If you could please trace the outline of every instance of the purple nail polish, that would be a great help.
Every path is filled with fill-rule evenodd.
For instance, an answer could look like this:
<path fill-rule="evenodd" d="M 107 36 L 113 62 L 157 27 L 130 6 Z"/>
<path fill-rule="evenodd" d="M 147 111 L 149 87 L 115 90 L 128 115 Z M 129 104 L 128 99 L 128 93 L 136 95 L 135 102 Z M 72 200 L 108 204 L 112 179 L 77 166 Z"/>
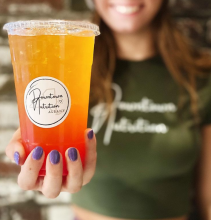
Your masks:
<path fill-rule="evenodd" d="M 92 139 L 94 134 L 93 131 L 94 130 L 90 130 L 87 135 L 89 137 L 87 138 L 91 140 Z"/>
<path fill-rule="evenodd" d="M 70 148 L 68 151 L 68 156 L 71 161 L 76 161 L 78 157 L 77 150 L 74 148 Z"/>
<path fill-rule="evenodd" d="M 16 151 L 14 154 L 14 160 L 17 165 L 19 165 L 20 156 L 18 152 Z"/>
<path fill-rule="evenodd" d="M 33 150 L 32 157 L 34 160 L 38 160 L 42 157 L 43 153 L 43 151 L 42 147 L 38 146 Z"/>
<path fill-rule="evenodd" d="M 52 150 L 49 155 L 50 159 L 50 162 L 53 164 L 58 164 L 60 160 L 60 155 L 58 151 L 56 150 Z"/>

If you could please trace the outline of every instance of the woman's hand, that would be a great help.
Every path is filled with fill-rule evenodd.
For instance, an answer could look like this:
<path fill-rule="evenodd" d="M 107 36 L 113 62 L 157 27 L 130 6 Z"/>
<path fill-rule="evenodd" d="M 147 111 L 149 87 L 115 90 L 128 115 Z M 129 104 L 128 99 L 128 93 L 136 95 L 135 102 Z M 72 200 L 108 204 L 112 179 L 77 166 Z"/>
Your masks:
<path fill-rule="evenodd" d="M 31 152 L 27 158 L 25 152 L 21 139 L 20 128 L 14 134 L 12 139 L 9 144 L 6 148 L 6 153 L 9 158 L 14 161 L 21 166 L 21 171 L 18 177 L 18 185 L 24 190 L 37 190 L 42 192 L 45 196 L 49 198 L 53 198 L 57 197 L 60 193 L 62 191 L 73 193 L 75 193 L 79 191 L 83 185 L 88 184 L 95 172 L 97 154 L 96 151 L 96 139 L 92 129 L 88 129 L 85 131 L 86 151 L 85 166 L 83 170 L 80 156 L 78 150 L 74 148 L 70 148 L 66 150 L 65 156 L 67 163 L 67 167 L 69 174 L 65 177 L 62 176 L 63 168 L 62 155 L 57 151 L 52 151 L 47 155 L 46 164 L 46 176 L 38 176 L 38 175 L 43 163 L 45 154 L 41 147 L 37 147 Z"/>

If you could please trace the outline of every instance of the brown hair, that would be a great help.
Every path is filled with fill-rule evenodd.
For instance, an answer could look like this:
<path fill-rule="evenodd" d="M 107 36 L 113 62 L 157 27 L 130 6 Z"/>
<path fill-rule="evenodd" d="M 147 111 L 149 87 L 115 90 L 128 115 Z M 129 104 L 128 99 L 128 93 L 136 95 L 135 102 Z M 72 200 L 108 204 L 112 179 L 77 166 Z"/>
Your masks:
<path fill-rule="evenodd" d="M 156 45 L 158 53 L 161 55 L 166 65 L 172 76 L 178 84 L 181 92 L 187 91 L 190 97 L 191 103 L 191 110 L 196 121 L 198 121 L 198 106 L 197 104 L 198 100 L 196 84 L 197 77 L 200 77 L 205 75 L 211 71 L 211 58 L 207 53 L 200 51 L 193 47 L 190 42 L 181 32 L 171 18 L 168 7 L 168 0 L 164 0 L 162 8 L 154 20 L 154 24 L 156 28 Z M 115 68 L 116 56 L 116 45 L 110 29 L 104 22 L 96 12 L 95 13 L 92 21 L 100 26 L 101 35 L 96 38 L 95 51 L 92 76 L 91 91 L 91 101 L 102 101 L 108 103 L 112 103 L 112 98 L 111 85 Z M 181 98 L 178 104 L 182 108 L 182 100 Z"/>

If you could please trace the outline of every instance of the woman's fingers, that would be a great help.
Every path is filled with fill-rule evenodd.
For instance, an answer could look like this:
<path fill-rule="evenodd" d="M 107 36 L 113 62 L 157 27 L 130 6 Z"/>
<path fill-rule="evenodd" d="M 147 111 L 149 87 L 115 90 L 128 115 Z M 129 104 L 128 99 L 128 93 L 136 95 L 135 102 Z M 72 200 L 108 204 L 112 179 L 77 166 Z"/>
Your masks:
<path fill-rule="evenodd" d="M 44 153 L 42 148 L 40 147 L 36 147 L 29 155 L 26 160 L 24 164 L 24 165 L 21 166 L 21 171 L 18 177 L 18 184 L 22 189 L 27 190 L 32 190 L 39 189 L 41 184 L 39 183 L 38 179 L 38 175 L 43 163 L 44 159 Z"/>
<path fill-rule="evenodd" d="M 44 161 L 44 156 L 45 156 L 42 148 L 40 147 L 36 147 L 29 155 L 26 160 L 24 164 L 21 168 L 21 171 L 18 177 L 18 184 L 22 189 L 27 190 L 38 190 L 42 192 L 47 198 L 54 198 L 58 196 L 60 194 L 62 185 L 62 177 L 63 167 L 62 158 L 61 154 L 57 151 L 55 150 L 51 151 L 46 160 L 46 173 L 45 177 L 38 176 L 41 168 Z"/>
<path fill-rule="evenodd" d="M 68 174 L 65 180 L 63 188 L 63 191 L 68 191 L 66 192 L 74 193 L 78 192 L 81 188 L 83 183 L 83 169 L 79 152 L 78 151 L 76 148 L 70 148 L 66 151 L 65 155 L 67 163 Z"/>
<path fill-rule="evenodd" d="M 97 156 L 96 147 L 96 139 L 94 133 L 92 129 L 86 129 L 85 133 L 86 151 L 85 164 L 83 176 L 83 185 L 89 183 L 93 176 L 95 172 Z"/>
<path fill-rule="evenodd" d="M 54 151 L 51 151 L 46 160 L 46 175 L 44 178 L 42 189 L 42 193 L 48 198 L 55 198 L 60 194 L 62 185 L 62 178 L 63 166 L 62 155 L 56 150 L 52 150 Z"/>
<path fill-rule="evenodd" d="M 79 152 L 76 148 L 70 148 L 66 151 L 65 155 L 67 163 L 68 172 L 68 176 L 65 179 L 62 191 L 67 191 L 71 193 L 75 193 L 79 191 L 83 185 L 87 184 L 91 179 L 93 176 L 95 172 L 97 154 L 96 151 L 96 139 L 94 133 L 92 129 L 86 129 L 85 133 L 86 151 L 85 166 L 83 171 L 83 169 Z"/>
<path fill-rule="evenodd" d="M 67 191 L 71 193 L 75 193 L 79 191 L 83 185 L 87 184 L 91 179 L 95 172 L 97 154 L 96 151 L 96 140 L 92 129 L 88 129 L 85 131 L 86 153 L 85 164 L 84 171 L 83 169 L 79 152 L 76 148 L 69 148 L 66 152 L 65 156 L 67 161 L 67 166 L 69 174 L 65 179 L 63 186 L 62 185 L 62 181 L 63 163 L 61 154 L 58 151 L 54 150 L 47 156 L 46 163 L 46 177 L 39 177 L 38 175 L 44 161 L 44 157 L 45 157 L 43 149 L 40 147 L 36 147 L 29 155 L 25 161 L 26 156 L 24 148 L 21 142 L 21 138 L 20 129 L 18 129 L 13 136 L 12 140 L 11 140 L 6 149 L 6 154 L 11 160 L 15 160 L 16 163 L 21 165 L 21 171 L 18 177 L 18 183 L 21 188 L 25 190 L 38 190 L 42 192 L 46 197 L 50 198 L 54 198 L 58 196 L 61 191 Z"/>
<path fill-rule="evenodd" d="M 20 129 L 18 129 L 14 134 L 11 140 L 6 148 L 6 154 L 11 160 L 16 162 L 16 164 L 21 165 L 23 164 L 26 158 L 26 156 L 24 148 L 21 141 L 21 136 Z"/>

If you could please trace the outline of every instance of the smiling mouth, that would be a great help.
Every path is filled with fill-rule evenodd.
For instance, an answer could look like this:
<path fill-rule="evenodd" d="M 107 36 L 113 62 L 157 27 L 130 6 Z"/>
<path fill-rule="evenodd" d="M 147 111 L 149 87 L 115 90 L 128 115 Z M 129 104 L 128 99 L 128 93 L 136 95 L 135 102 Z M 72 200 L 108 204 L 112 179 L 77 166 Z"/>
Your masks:
<path fill-rule="evenodd" d="M 133 5 L 113 5 L 113 8 L 119 13 L 125 15 L 129 15 L 139 12 L 142 7 L 143 9 L 143 5 L 139 5 L 133 6 L 135 5 L 131 6 Z"/>

